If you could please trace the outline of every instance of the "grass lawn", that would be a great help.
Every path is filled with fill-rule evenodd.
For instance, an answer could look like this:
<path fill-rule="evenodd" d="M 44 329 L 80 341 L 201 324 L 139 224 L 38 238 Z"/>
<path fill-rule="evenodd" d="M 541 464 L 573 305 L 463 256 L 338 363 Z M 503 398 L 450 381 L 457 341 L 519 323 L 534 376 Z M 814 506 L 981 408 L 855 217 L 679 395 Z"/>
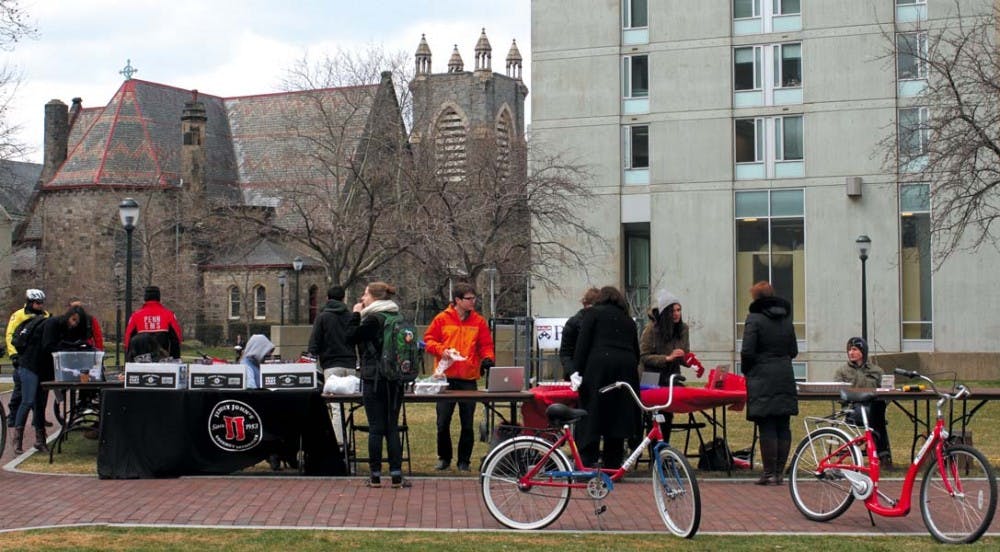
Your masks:
<path fill-rule="evenodd" d="M 929 537 L 761 536 L 727 536 L 699 535 L 691 540 L 682 540 L 659 534 L 633 534 L 502 532 L 459 532 L 315 530 L 241 530 L 126 528 L 87 527 L 81 528 L 10 532 L 0 534 L 0 549 L 7 551 L 52 550 L 93 551 L 124 550 L 155 550 L 174 551 L 202 550 L 225 551 L 286 550 L 307 551 L 318 550 L 395 550 L 443 552 L 473 550 L 480 552 L 513 550 L 524 551 L 563 549 L 578 551 L 601 550 L 631 551 L 650 550 L 709 551 L 726 550 L 759 551 L 805 551 L 826 550 L 879 551 L 902 550 L 913 552 L 941 548 Z M 997 538 L 985 538 L 964 549 L 977 550 L 995 549 Z"/>

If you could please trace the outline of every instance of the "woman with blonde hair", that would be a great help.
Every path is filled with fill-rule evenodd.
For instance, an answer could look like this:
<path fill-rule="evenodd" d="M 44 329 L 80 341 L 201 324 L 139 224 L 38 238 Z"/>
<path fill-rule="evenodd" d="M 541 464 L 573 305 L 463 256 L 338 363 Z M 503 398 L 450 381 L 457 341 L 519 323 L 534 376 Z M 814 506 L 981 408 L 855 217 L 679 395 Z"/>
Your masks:
<path fill-rule="evenodd" d="M 410 485 L 402 479 L 402 450 L 399 432 L 399 418 L 403 397 L 403 384 L 401 380 L 390 381 L 378 376 L 378 362 L 381 356 L 383 343 L 383 333 L 387 314 L 397 314 L 400 307 L 392 300 L 396 295 L 396 288 L 384 282 L 372 282 L 367 285 L 359 302 L 354 305 L 352 316 L 347 329 L 347 344 L 357 346 L 360 359 L 363 404 L 369 425 L 368 451 L 370 474 L 367 484 L 371 487 L 381 487 L 382 463 L 382 444 L 384 439 L 386 443 L 391 482 L 393 489 Z"/>
<path fill-rule="evenodd" d="M 747 419 L 756 423 L 759 429 L 760 447 L 764 473 L 756 483 L 760 485 L 780 485 L 791 444 L 790 417 L 798 414 L 797 391 L 792 363 L 798 352 L 796 338 L 792 321 L 792 307 L 788 301 L 775 295 L 770 282 L 762 281 L 755 284 L 750 291 L 752 300 L 745 325 L 741 353 L 741 369 L 747 380 Z"/>

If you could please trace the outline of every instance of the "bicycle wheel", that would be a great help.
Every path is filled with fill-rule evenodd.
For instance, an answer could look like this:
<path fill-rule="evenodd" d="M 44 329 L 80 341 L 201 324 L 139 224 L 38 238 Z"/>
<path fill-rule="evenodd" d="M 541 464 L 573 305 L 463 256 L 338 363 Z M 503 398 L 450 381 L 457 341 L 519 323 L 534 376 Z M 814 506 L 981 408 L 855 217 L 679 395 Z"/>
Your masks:
<path fill-rule="evenodd" d="M 843 514 L 854 501 L 851 485 L 839 469 L 827 469 L 821 473 L 817 473 L 820 462 L 851 441 L 850 437 L 841 430 L 827 427 L 816 430 L 806 436 L 799 444 L 792 458 L 789 490 L 794 504 L 803 515 L 812 521 L 829 521 Z M 863 465 L 860 450 L 855 446 L 847 446 L 836 456 L 829 459 L 843 465 Z"/>
<path fill-rule="evenodd" d="M 652 482 L 654 498 L 659 514 L 670 532 L 679 537 L 692 538 L 696 533 L 700 523 L 701 505 L 698 485 L 694 472 L 684 456 L 668 446 L 664 446 L 659 449 L 652 473 Z"/>
<path fill-rule="evenodd" d="M 964 445 L 954 445 L 943 451 L 944 479 L 941 473 L 941 468 L 936 457 L 932 457 L 923 478 L 920 494 L 920 508 L 926 526 L 934 538 L 943 543 L 971 543 L 980 538 L 992 522 L 997 502 L 997 492 L 995 475 L 988 461 L 977 449 Z M 944 478 L 948 481 L 954 493 L 947 492 Z"/>
<path fill-rule="evenodd" d="M 1 456 L 6 449 L 7 427 L 7 416 L 5 412 L 6 409 L 0 404 L 0 454 Z"/>
<path fill-rule="evenodd" d="M 542 439 L 534 437 L 517 437 L 500 444 L 486 459 L 481 476 L 483 499 L 490 514 L 501 524 L 514 529 L 540 529 L 549 525 L 562 514 L 569 502 L 571 489 L 567 487 L 545 487 L 534 485 L 520 485 L 518 480 L 540 462 L 545 454 L 550 450 L 551 444 Z M 548 458 L 536 477 L 538 481 L 554 481 L 542 474 L 551 471 L 570 471 L 570 463 L 561 451 L 555 449 Z"/>

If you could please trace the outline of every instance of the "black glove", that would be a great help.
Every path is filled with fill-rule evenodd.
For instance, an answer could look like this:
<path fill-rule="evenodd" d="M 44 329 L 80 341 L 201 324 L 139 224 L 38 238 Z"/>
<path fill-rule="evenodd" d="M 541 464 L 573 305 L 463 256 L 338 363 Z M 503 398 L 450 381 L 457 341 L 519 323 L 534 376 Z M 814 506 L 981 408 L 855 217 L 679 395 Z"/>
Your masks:
<path fill-rule="evenodd" d="M 485 374 L 488 373 L 489 369 L 494 366 L 494 361 L 489 358 L 482 358 L 480 366 L 481 373 Z"/>
<path fill-rule="evenodd" d="M 19 361 L 19 355 L 15 354 L 10 357 L 10 358 L 12 365 L 16 370 L 19 366 L 18 359 Z"/>

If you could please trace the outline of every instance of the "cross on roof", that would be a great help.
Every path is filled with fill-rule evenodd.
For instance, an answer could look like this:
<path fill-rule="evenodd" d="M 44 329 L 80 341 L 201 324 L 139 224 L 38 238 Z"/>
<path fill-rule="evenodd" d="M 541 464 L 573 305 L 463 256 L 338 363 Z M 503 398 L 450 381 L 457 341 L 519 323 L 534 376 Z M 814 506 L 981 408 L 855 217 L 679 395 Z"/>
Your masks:
<path fill-rule="evenodd" d="M 127 59 L 126 65 L 119 73 L 124 76 L 126 80 L 130 80 L 134 74 L 138 72 L 138 69 L 133 67 L 131 64 L 131 60 Z"/>

